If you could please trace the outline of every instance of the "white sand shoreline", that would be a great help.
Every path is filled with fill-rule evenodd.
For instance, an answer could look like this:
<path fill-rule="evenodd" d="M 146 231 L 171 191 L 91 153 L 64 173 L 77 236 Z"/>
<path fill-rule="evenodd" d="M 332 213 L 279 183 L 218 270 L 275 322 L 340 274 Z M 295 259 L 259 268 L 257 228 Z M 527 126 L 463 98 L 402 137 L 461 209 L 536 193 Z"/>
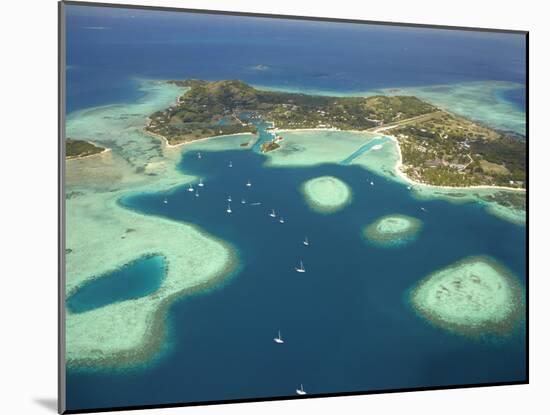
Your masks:
<path fill-rule="evenodd" d="M 254 133 L 250 132 L 235 133 L 231 134 L 221 135 L 210 136 L 190 141 L 180 143 L 172 145 L 168 141 L 164 136 L 159 134 L 148 131 L 144 128 L 143 131 L 147 134 L 162 140 L 166 148 L 171 149 L 182 147 L 186 145 L 190 145 L 195 143 L 213 139 L 218 138 L 235 136 L 244 135 L 255 135 Z"/>
<path fill-rule="evenodd" d="M 101 152 L 87 155 L 80 156 L 66 157 L 66 161 L 79 160 L 81 160 L 98 156 L 102 155 L 111 151 L 113 150 L 110 148 L 104 148 Z"/>
<path fill-rule="evenodd" d="M 374 136 L 386 137 L 390 139 L 395 143 L 399 158 L 397 163 L 395 166 L 395 173 L 408 183 L 415 186 L 419 186 L 450 190 L 463 190 L 486 189 L 490 190 L 495 189 L 499 189 L 508 191 L 525 192 L 527 189 L 503 186 L 491 185 L 458 186 L 447 186 L 435 185 L 419 182 L 414 180 L 408 176 L 401 169 L 403 162 L 402 154 L 398 139 L 392 135 L 382 133 L 386 130 L 376 130 L 372 131 L 366 130 L 343 130 L 336 128 L 316 128 L 282 129 L 274 128 L 273 131 L 282 133 L 289 132 L 327 131 L 335 131 L 342 132 L 359 133 Z M 388 129 L 394 127 L 389 125 Z"/>
<path fill-rule="evenodd" d="M 434 185 L 426 183 L 420 182 L 414 180 L 408 176 L 401 169 L 403 165 L 403 161 L 402 154 L 398 139 L 392 135 L 383 134 L 383 136 L 391 139 L 395 144 L 397 149 L 398 155 L 398 161 L 395 166 L 395 173 L 397 174 L 404 180 L 410 184 L 415 186 L 419 186 L 433 188 L 451 190 L 463 190 L 486 189 L 492 190 L 493 189 L 499 189 L 509 191 L 521 192 L 525 192 L 527 189 L 508 187 L 504 186 L 490 185 L 459 186 L 448 186 Z"/>

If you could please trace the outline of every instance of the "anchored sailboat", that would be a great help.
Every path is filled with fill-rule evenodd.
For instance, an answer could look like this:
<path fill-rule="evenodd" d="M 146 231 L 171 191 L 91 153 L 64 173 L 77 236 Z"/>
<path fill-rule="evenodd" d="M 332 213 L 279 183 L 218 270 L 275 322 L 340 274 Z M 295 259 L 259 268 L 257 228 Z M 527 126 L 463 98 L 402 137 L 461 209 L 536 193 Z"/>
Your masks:
<path fill-rule="evenodd" d="M 189 192 L 193 192 L 194 190 L 194 189 L 190 183 L 188 190 Z"/>
<path fill-rule="evenodd" d="M 277 337 L 273 339 L 275 343 L 282 344 L 284 343 L 284 339 L 283 341 L 280 330 L 278 331 L 278 335 Z"/>
<path fill-rule="evenodd" d="M 233 161 L 230 161 L 228 166 L 229 168 L 233 167 L 232 162 Z"/>
<path fill-rule="evenodd" d="M 199 180 L 199 184 L 198 185 L 199 187 L 203 187 L 204 185 L 203 180 L 202 182 L 202 178 L 200 179 Z"/>
<path fill-rule="evenodd" d="M 199 197 L 199 193 L 197 190 L 195 193 L 196 198 L 197 197 Z"/>
<path fill-rule="evenodd" d="M 167 198 L 164 198 L 163 203 L 165 204 L 169 203 L 168 202 Z"/>
<path fill-rule="evenodd" d="M 230 214 L 231 213 L 232 213 L 231 207 L 229 203 L 228 203 L 226 212 Z"/>
<path fill-rule="evenodd" d="M 228 202 L 231 202 L 232 200 L 231 196 L 229 195 L 227 199 Z"/>
<path fill-rule="evenodd" d="M 247 187 L 251 187 L 252 185 L 250 180 L 249 179 L 246 185 Z"/>
<path fill-rule="evenodd" d="M 303 242 L 303 243 L 305 246 L 309 246 L 309 241 L 307 236 L 306 236 Z"/>
<path fill-rule="evenodd" d="M 302 383 L 300 386 L 300 389 L 296 389 L 296 393 L 299 395 L 305 395 L 307 394 L 304 389 Z"/>
<path fill-rule="evenodd" d="M 276 214 L 274 209 L 272 209 L 272 211 L 269 215 L 269 216 L 274 217 L 276 217 Z"/>
<path fill-rule="evenodd" d="M 295 267 L 296 272 L 303 273 L 307 272 L 306 271 L 302 260 L 300 260 L 300 267 Z"/>
<path fill-rule="evenodd" d="M 200 152 L 198 152 L 197 157 L 199 159 L 203 158 L 202 157 Z"/>
<path fill-rule="evenodd" d="M 246 200 L 243 198 L 241 201 L 242 204 L 246 204 Z"/>
<path fill-rule="evenodd" d="M 284 223 L 285 222 L 283 217 L 280 217 L 279 221 L 280 223 Z"/>

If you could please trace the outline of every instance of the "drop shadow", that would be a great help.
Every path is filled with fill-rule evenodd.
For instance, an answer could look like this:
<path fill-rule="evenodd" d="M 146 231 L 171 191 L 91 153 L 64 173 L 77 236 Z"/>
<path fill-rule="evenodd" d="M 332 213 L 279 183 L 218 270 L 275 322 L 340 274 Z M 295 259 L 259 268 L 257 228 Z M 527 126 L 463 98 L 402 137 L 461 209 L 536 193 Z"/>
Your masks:
<path fill-rule="evenodd" d="M 37 404 L 50 411 L 54 413 L 57 413 L 57 399 L 53 398 L 35 398 L 34 401 Z"/>

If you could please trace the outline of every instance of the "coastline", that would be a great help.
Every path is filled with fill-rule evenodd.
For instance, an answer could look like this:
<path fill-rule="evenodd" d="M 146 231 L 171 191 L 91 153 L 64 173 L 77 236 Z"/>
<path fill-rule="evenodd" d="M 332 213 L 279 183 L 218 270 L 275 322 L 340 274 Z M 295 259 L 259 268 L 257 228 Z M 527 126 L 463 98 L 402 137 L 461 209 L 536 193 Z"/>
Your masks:
<path fill-rule="evenodd" d="M 455 186 L 447 186 L 435 185 L 416 181 L 411 178 L 404 172 L 400 169 L 403 165 L 403 160 L 399 140 L 394 136 L 383 132 L 394 127 L 395 126 L 388 126 L 386 127 L 380 127 L 380 129 L 370 130 L 344 130 L 336 128 L 311 128 L 289 129 L 282 129 L 274 128 L 274 132 L 297 132 L 320 131 L 331 131 L 367 134 L 379 134 L 384 137 L 388 138 L 394 142 L 398 153 L 398 161 L 395 167 L 395 173 L 409 184 L 416 186 L 420 186 L 439 189 L 456 190 L 493 189 L 520 192 L 525 192 L 527 189 L 511 187 L 494 185 Z"/>
<path fill-rule="evenodd" d="M 76 156 L 70 157 L 70 156 L 65 158 L 66 161 L 77 160 L 81 160 L 93 157 L 102 155 L 108 152 L 112 151 L 112 149 L 110 148 L 104 148 L 101 152 L 87 155 L 80 156 Z"/>
<path fill-rule="evenodd" d="M 117 131 L 125 131 L 124 135 L 116 136 L 115 157 L 97 158 L 91 157 L 110 152 L 110 147 L 99 153 L 67 160 L 85 160 L 80 171 L 74 163 L 67 174 L 75 184 L 67 184 L 66 192 L 82 193 L 67 199 L 67 247 L 73 250 L 67 256 L 67 293 L 98 275 L 143 253 L 159 252 L 168 259 L 167 275 L 179 269 L 180 286 L 161 295 L 158 290 L 150 296 L 124 303 L 124 307 L 109 305 L 97 313 L 86 313 L 86 319 L 81 315 L 67 315 L 68 336 L 73 336 L 73 342 L 67 348 L 69 364 L 73 367 L 118 366 L 124 367 L 145 364 L 158 353 L 166 338 L 165 315 L 171 304 L 186 293 L 216 285 L 238 267 L 238 258 L 211 252 L 212 248 L 231 253 L 235 250 L 213 236 L 206 234 L 192 224 L 173 221 L 163 221 L 159 218 L 136 214 L 118 202 L 120 198 L 143 192 L 167 192 L 194 179 L 177 168 L 184 145 L 233 136 L 255 135 L 249 132 L 211 136 L 171 145 L 165 137 L 145 130 L 144 126 L 152 109 L 166 105 L 158 102 L 167 97 L 160 95 L 156 101 L 133 104 L 132 111 L 142 115 L 127 122 L 123 117 L 127 107 L 113 106 L 99 107 L 67 122 L 70 128 L 75 128 L 81 135 L 89 132 L 93 136 L 102 137 Z M 198 254 L 194 252 L 182 253 L 174 248 L 180 247 L 183 240 L 197 236 L 193 245 L 199 252 L 208 251 L 209 258 L 223 259 L 213 264 L 204 262 L 191 270 L 181 266 L 183 259 Z M 382 135 L 395 141 L 399 160 L 393 167 L 397 175 L 408 183 L 434 189 L 499 189 L 495 186 L 452 187 L 436 186 L 415 182 L 401 171 L 402 155 L 398 140 L 393 136 Z M 278 132 L 291 132 L 322 131 L 346 134 L 350 133 L 363 134 L 368 137 L 379 133 L 365 130 L 340 130 L 336 128 L 312 128 L 308 129 L 273 129 Z M 359 144 L 364 137 L 358 137 L 338 144 L 340 150 L 350 150 Z M 118 339 L 121 330 L 133 332 L 123 345 Z M 158 234 L 157 239 L 137 242 L 139 235 Z M 130 228 L 138 229 L 121 244 L 121 235 Z M 145 173 L 150 166 L 156 174 L 144 174 L 135 167 L 144 167 Z M 163 88 L 159 91 L 167 91 L 166 96 L 177 92 L 177 88 Z M 162 141 L 150 149 L 153 139 L 147 140 L 148 135 Z M 111 168 L 111 180 L 105 180 L 105 167 Z M 124 316 L 133 316 L 133 327 L 129 325 Z M 161 223 L 168 222 L 167 232 L 161 232 Z M 503 190 L 525 191 L 521 189 L 502 187 Z M 310 160 L 319 155 L 309 153 Z M 104 120 L 102 114 L 113 116 Z M 130 145 L 132 139 L 138 143 Z M 217 265 L 220 269 L 212 272 Z M 95 255 L 87 255 L 91 250 Z"/>
<path fill-rule="evenodd" d="M 102 145 L 113 140 L 116 145 L 116 150 L 94 154 L 112 154 L 112 157 L 84 157 L 72 163 L 66 160 L 66 247 L 70 250 L 66 254 L 66 294 L 74 293 L 83 284 L 146 254 L 157 253 L 166 257 L 166 275 L 159 289 L 147 296 L 114 303 L 82 313 L 66 313 L 66 339 L 67 361 L 71 370 L 104 368 L 114 370 L 149 364 L 170 341 L 166 341 L 167 332 L 165 315 L 172 303 L 188 293 L 214 285 L 231 275 L 239 264 L 235 247 L 191 224 L 137 213 L 120 204 L 119 199 L 143 192 L 167 192 L 196 178 L 178 170 L 181 150 L 163 152 L 162 144 L 151 145 L 155 140 L 144 133 L 143 126 L 149 114 L 173 101 L 181 94 L 181 89 L 169 85 L 155 84 L 145 88 L 150 99 L 124 106 L 112 105 L 92 108 L 67 121 L 67 129 L 72 136 L 79 137 L 85 136 Z M 182 243 L 190 248 L 182 252 Z M 128 119 L 127 113 L 137 114 Z"/>
<path fill-rule="evenodd" d="M 420 186 L 438 189 L 455 190 L 493 189 L 498 190 L 498 189 L 502 190 L 520 192 L 525 192 L 527 189 L 508 187 L 504 186 L 490 185 L 459 186 L 448 186 L 434 185 L 427 183 L 420 182 L 416 181 L 411 178 L 404 172 L 400 169 L 403 167 L 403 159 L 401 149 L 399 144 L 399 140 L 393 135 L 383 134 L 383 135 L 391 140 L 395 143 L 397 149 L 398 157 L 398 161 L 395 167 L 395 173 L 408 183 L 415 186 Z"/>
<path fill-rule="evenodd" d="M 143 132 L 146 134 L 159 139 L 163 142 L 165 147 L 171 149 L 177 148 L 203 141 L 210 140 L 216 138 L 228 137 L 242 135 L 256 135 L 255 133 L 249 132 L 235 133 L 231 134 L 211 136 L 205 137 L 190 141 L 188 141 L 176 144 L 170 144 L 165 136 L 155 133 L 149 131 L 143 128 Z"/>

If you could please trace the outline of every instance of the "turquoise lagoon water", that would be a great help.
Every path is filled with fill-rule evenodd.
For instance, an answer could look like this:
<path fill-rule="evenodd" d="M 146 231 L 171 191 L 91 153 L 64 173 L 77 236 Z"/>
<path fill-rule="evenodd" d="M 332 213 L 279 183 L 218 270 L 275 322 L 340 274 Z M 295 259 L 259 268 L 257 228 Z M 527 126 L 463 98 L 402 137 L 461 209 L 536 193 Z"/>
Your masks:
<path fill-rule="evenodd" d="M 416 316 L 405 299 L 408 289 L 429 273 L 471 255 L 489 255 L 511 270 L 524 284 L 526 276 L 525 227 L 511 224 L 486 213 L 482 204 L 452 204 L 442 200 L 419 201 L 403 186 L 349 163 L 364 151 L 373 151 L 368 145 L 339 163 L 300 168 L 266 168 L 266 157 L 256 152 L 261 142 L 271 138 L 265 131 L 251 151 L 203 151 L 201 160 L 192 150 L 183 154 L 180 171 L 202 177 L 205 184 L 198 198 L 184 186 L 165 193 L 138 194 L 119 201 L 124 208 L 195 225 L 237 247 L 240 271 L 216 289 L 184 296 L 167 310 L 170 347 L 153 364 L 127 371 L 68 369 L 66 395 L 69 409 L 291 396 L 301 382 L 310 394 L 518 381 L 526 378 L 524 327 L 505 339 L 469 339 L 435 328 Z M 126 10 L 69 6 L 67 57 L 70 68 L 67 73 L 68 112 L 103 104 L 134 101 L 141 96 L 135 78 L 166 78 L 241 79 L 250 83 L 299 90 L 326 90 L 346 93 L 386 88 L 453 84 L 459 98 L 465 90 L 469 101 L 465 114 L 476 113 L 490 124 L 522 132 L 524 98 L 511 91 L 496 97 L 502 105 L 494 106 L 494 91 L 465 85 L 485 80 L 525 83 L 524 40 L 520 35 L 445 31 L 434 34 L 433 30 L 352 25 L 335 25 L 220 16 L 174 15 L 133 10 L 131 19 Z M 392 250 L 368 245 L 361 236 L 362 227 L 391 212 L 421 219 L 424 228 L 413 243 Z M 329 175 L 345 181 L 355 193 L 351 205 L 332 215 L 319 215 L 308 208 L 298 188 L 307 179 Z M 106 279 L 79 294 L 82 310 L 124 299 L 110 292 L 117 284 Z M 282 224 L 267 215 L 274 208 L 286 221 Z M 279 329 L 286 341 L 282 346 L 272 342 Z M 307 272 L 299 275 L 293 269 L 303 259 Z M 228 195 L 232 195 L 232 215 L 226 213 Z M 140 286 L 152 289 L 153 277 Z M 311 246 L 301 244 L 306 235 Z M 449 93 L 444 87 L 439 98 Z"/>
<path fill-rule="evenodd" d="M 69 407 L 91 407 L 183 402 L 293 395 L 300 382 L 312 394 L 525 380 L 525 333 L 523 327 L 509 338 L 477 340 L 456 336 L 433 327 L 416 316 L 405 299 L 407 290 L 426 274 L 470 255 L 490 255 L 525 281 L 525 228 L 502 221 L 486 213 L 480 205 L 453 205 L 443 201 L 417 201 L 402 185 L 383 179 L 357 166 L 327 164 L 306 168 L 264 168 L 265 156 L 252 151 L 201 152 L 201 160 L 194 151 L 184 154 L 180 169 L 204 178 L 205 185 L 198 198 L 184 186 L 169 193 L 169 204 L 163 203 L 165 193 L 142 194 L 121 200 L 123 206 L 143 213 L 195 224 L 238 248 L 241 271 L 218 289 L 183 297 L 168 310 L 171 348 L 154 366 L 126 373 L 69 371 L 68 384 Z M 360 232 L 365 225 L 390 212 L 408 215 L 421 219 L 425 227 L 414 242 L 401 248 L 387 249 L 366 245 Z M 334 215 L 321 215 L 309 210 L 298 188 L 305 180 L 326 174 L 344 180 L 354 191 L 353 203 Z M 273 207 L 286 221 L 282 224 L 268 215 Z M 278 345 L 272 341 L 280 329 L 286 344 Z M 307 273 L 299 274 L 293 269 L 302 259 Z M 228 195 L 232 195 L 232 214 L 226 213 Z M 308 235 L 310 247 L 301 243 Z M 252 187 L 245 185 L 250 178 Z"/>
<path fill-rule="evenodd" d="M 86 283 L 67 298 L 67 306 L 70 311 L 74 313 L 80 313 L 101 307 L 116 302 L 142 297 L 151 294 L 159 288 L 165 275 L 165 264 L 164 257 L 157 255 L 151 255 L 137 260 L 109 273 L 100 276 Z"/>

